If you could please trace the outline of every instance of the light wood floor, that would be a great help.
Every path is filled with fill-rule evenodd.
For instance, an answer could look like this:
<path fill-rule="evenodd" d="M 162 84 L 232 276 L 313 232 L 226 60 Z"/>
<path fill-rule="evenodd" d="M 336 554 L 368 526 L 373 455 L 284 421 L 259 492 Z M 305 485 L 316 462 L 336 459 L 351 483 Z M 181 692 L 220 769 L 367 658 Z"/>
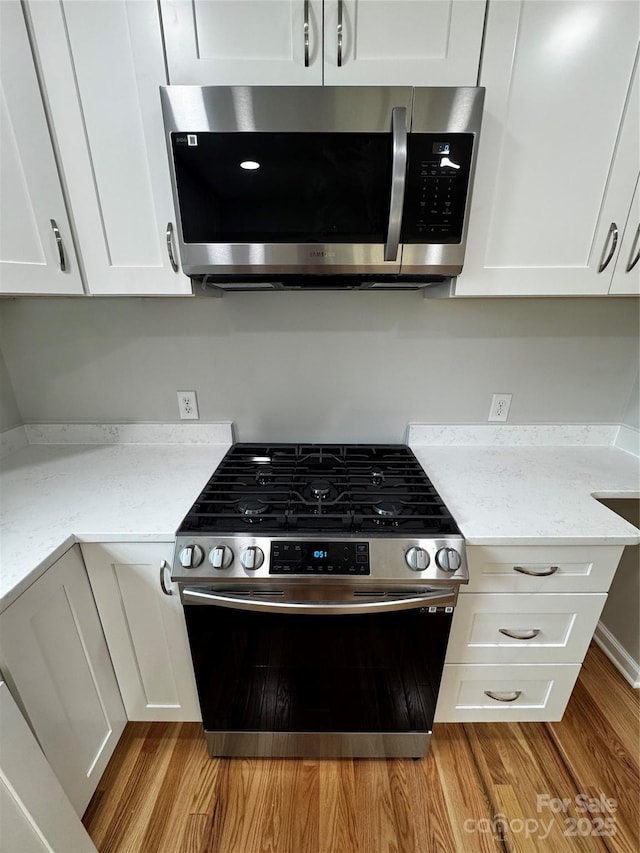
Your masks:
<path fill-rule="evenodd" d="M 421 761 L 403 760 L 209 760 L 199 724 L 129 723 L 83 819 L 99 851 L 142 851 L 152 853 L 325 853 L 472 853 L 476 851 L 640 851 L 639 741 L 639 697 L 596 646 L 592 644 L 562 723 L 490 724 L 442 724 L 435 726 L 430 755 Z"/>

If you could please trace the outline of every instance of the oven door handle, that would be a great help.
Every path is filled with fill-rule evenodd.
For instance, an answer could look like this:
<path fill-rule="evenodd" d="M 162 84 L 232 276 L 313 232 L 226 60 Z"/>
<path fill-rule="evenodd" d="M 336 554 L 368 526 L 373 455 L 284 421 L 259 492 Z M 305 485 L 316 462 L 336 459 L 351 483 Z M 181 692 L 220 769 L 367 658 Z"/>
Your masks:
<path fill-rule="evenodd" d="M 455 590 L 448 588 L 423 594 L 384 598 L 380 597 L 355 601 L 297 601 L 273 600 L 185 588 L 182 592 L 183 604 L 212 605 L 241 610 L 304 615 L 350 615 L 386 612 L 422 608 L 431 606 L 435 607 L 454 606 L 457 598 Z"/>

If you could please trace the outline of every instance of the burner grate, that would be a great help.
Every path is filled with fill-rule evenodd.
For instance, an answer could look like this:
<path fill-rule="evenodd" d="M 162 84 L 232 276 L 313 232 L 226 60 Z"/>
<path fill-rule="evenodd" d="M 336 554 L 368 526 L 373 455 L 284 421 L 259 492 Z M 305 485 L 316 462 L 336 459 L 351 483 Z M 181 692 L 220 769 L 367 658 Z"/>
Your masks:
<path fill-rule="evenodd" d="M 411 450 L 403 445 L 260 445 L 239 443 L 232 446 L 207 484 L 181 525 L 179 532 L 190 531 L 236 533 L 251 525 L 257 534 L 287 531 L 303 531 L 368 532 L 382 534 L 402 531 L 407 534 L 445 534 L 458 532 L 457 526 Z"/>

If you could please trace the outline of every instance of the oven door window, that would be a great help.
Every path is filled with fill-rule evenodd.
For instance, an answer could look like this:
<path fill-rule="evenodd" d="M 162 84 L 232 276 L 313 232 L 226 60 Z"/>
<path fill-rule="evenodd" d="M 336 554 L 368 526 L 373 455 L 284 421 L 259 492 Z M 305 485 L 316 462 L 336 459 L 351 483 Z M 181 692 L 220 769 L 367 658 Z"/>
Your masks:
<path fill-rule="evenodd" d="M 419 610 L 350 616 L 303 616 L 247 612 L 211 606 L 185 606 L 185 612 L 205 730 L 212 731 L 293 732 L 424 732 L 431 731 L 452 616 L 443 612 L 429 613 Z"/>
<path fill-rule="evenodd" d="M 184 243 L 383 243 L 387 232 L 390 198 L 392 148 L 390 135 L 370 133 L 172 133 L 172 143 Z"/>

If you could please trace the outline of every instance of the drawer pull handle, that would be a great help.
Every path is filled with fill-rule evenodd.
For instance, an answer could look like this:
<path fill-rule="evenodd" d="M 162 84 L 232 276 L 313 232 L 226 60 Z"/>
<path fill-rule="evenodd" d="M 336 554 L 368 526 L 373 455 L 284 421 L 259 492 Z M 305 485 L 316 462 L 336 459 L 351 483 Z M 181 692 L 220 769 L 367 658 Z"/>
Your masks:
<path fill-rule="evenodd" d="M 488 697 L 497 701 L 504 702 L 513 702 L 517 700 L 521 695 L 522 691 L 517 690 L 509 693 L 497 693 L 493 691 L 486 690 L 484 692 Z"/>
<path fill-rule="evenodd" d="M 165 580 L 165 570 L 169 568 L 169 564 L 164 560 L 162 560 L 160 566 L 160 585 L 162 590 L 165 595 L 169 596 L 173 595 L 173 591 L 167 588 Z"/>
<path fill-rule="evenodd" d="M 513 568 L 516 572 L 527 575 L 537 577 L 544 577 L 549 576 L 555 574 L 559 570 L 559 566 L 550 566 L 548 569 L 540 571 L 536 571 L 520 566 L 514 566 Z"/>
<path fill-rule="evenodd" d="M 540 634 L 540 629 L 516 629 L 498 628 L 500 633 L 508 637 L 519 640 L 528 640 L 533 639 Z"/>

